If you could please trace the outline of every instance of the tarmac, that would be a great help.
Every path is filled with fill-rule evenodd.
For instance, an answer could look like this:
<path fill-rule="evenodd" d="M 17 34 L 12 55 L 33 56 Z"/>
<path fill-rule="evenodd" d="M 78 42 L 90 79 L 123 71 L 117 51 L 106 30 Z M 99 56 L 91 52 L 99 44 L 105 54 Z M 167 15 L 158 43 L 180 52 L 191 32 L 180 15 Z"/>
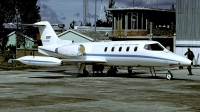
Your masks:
<path fill-rule="evenodd" d="M 187 75 L 188 73 L 187 68 L 170 70 L 173 74 L 174 80 L 165 80 L 166 70 L 156 70 L 156 76 L 151 76 L 149 69 L 134 69 L 135 74 L 128 78 L 126 75 L 127 70 L 120 68 L 118 73 L 119 77 L 110 77 L 106 76 L 96 77 L 82 77 L 76 78 L 75 75 L 78 70 L 77 66 L 62 66 L 60 67 L 32 69 L 25 69 L 21 70 L 5 69 L 0 69 L 0 111 L 3 112 L 68 112 L 72 111 L 75 112 L 113 112 L 184 112 L 200 112 L 200 67 L 192 67 L 193 75 Z"/>

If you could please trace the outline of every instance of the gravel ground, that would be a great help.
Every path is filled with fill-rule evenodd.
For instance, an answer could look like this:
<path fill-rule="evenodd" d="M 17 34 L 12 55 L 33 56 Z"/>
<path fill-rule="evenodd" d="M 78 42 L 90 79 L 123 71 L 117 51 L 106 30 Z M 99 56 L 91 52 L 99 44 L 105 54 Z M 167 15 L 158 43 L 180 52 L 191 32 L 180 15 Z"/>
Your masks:
<path fill-rule="evenodd" d="M 42 112 L 67 112 L 71 111 L 76 112 L 100 112 L 104 111 L 109 112 L 136 112 L 140 111 L 145 112 L 170 112 L 179 111 L 200 112 L 200 67 L 193 67 L 193 71 L 194 75 L 188 75 L 187 69 L 175 69 L 171 71 L 174 76 L 174 80 L 166 80 L 165 77 L 166 71 L 161 70 L 157 71 L 157 77 L 152 77 L 148 69 L 139 70 L 135 69 L 136 75 L 127 78 L 125 75 L 126 70 L 120 68 L 118 73 L 121 77 L 82 77 L 76 78 L 74 75 L 78 68 L 74 66 L 57 68 L 59 67 L 40 69 L 12 70 L 1 70 L 0 73 L 0 112 L 33 112 L 37 111 Z"/>

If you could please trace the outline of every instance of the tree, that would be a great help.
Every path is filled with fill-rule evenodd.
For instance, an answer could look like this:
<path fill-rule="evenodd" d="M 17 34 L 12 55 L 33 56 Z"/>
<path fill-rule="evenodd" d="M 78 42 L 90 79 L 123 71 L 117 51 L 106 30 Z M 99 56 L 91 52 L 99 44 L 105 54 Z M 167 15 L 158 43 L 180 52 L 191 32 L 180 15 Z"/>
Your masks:
<path fill-rule="evenodd" d="M 4 51 L 5 49 L 6 44 L 8 40 L 7 36 L 8 34 L 8 33 L 5 29 L 4 23 L 11 22 L 13 21 L 15 16 L 15 12 L 13 8 L 13 5 L 10 4 L 13 4 L 13 0 L 1 0 L 0 3 L 0 14 L 1 12 L 0 17 L 0 33 L 1 37 L 0 35 L 1 45 L 1 51 Z"/>
<path fill-rule="evenodd" d="M 74 29 L 75 25 L 76 25 L 76 21 L 73 20 L 70 24 L 70 28 L 68 29 Z"/>
<path fill-rule="evenodd" d="M 33 23 L 37 22 L 41 20 L 39 13 L 40 8 L 36 5 L 37 1 L 38 0 L 29 0 L 31 1 L 23 0 L 1 0 L 0 3 L 0 23 L 0 36 L 1 34 L 0 40 L 4 40 L 3 41 L 2 43 L 7 43 L 6 39 L 4 38 L 7 38 L 8 33 L 5 33 L 5 26 L 2 24 L 7 23 L 11 23 L 9 22 L 16 23 Z M 39 31 L 36 28 L 32 27 L 18 27 L 23 34 L 33 38 L 34 39 L 36 38 L 35 34 Z M 24 46 L 24 41 L 19 40 L 19 43 L 22 43 Z M 2 45 L 2 49 L 4 49 L 5 45 L 3 44 Z"/>
<path fill-rule="evenodd" d="M 88 22 L 88 24 L 87 22 L 85 26 L 91 26 L 91 23 Z"/>
<path fill-rule="evenodd" d="M 6 51 L 8 54 L 12 54 L 14 53 L 16 56 L 16 47 L 20 45 L 23 45 L 25 48 L 25 38 L 23 37 L 19 37 L 18 34 L 28 35 L 30 37 L 34 39 L 36 39 L 36 33 L 38 33 L 38 29 L 33 27 L 21 27 L 17 25 L 16 27 L 13 27 L 13 30 L 9 30 L 5 28 L 5 23 L 33 23 L 37 22 L 41 20 L 39 13 L 40 8 L 36 5 L 37 1 L 38 0 L 29 0 L 31 1 L 23 0 L 1 0 L 0 3 L 0 39 L 2 44 L 1 45 L 1 52 L 5 52 L 2 54 L 6 54 Z M 6 49 L 6 46 L 8 39 L 7 35 L 13 31 L 16 31 L 17 37 L 17 45 L 13 47 L 15 48 L 8 46 Z M 5 50 L 9 48 L 9 50 L 7 51 Z M 26 54 L 26 48 L 25 50 L 25 56 Z M 5 61 L 7 60 L 5 57 Z M 12 55 L 12 56 L 13 57 L 15 55 Z M 10 55 L 9 58 L 11 58 Z"/>
<path fill-rule="evenodd" d="M 100 19 L 97 19 L 96 24 L 96 26 L 101 27 L 111 27 L 112 25 L 112 15 L 110 11 L 105 8 L 104 7 L 105 17 L 106 15 L 106 20 L 105 21 Z M 115 1 L 114 0 L 110 0 L 108 6 L 108 8 L 113 8 L 115 3 Z"/>
<path fill-rule="evenodd" d="M 110 26 L 111 28 L 112 24 L 112 15 L 110 11 L 106 10 L 105 9 L 105 14 L 108 26 Z M 115 3 L 115 1 L 114 0 L 110 0 L 108 6 L 108 8 L 113 8 Z"/>
<path fill-rule="evenodd" d="M 41 20 L 41 18 L 39 14 L 40 7 L 37 6 L 36 3 L 37 5 L 37 0 L 32 0 L 28 1 L 26 0 L 17 0 L 16 5 L 16 6 L 18 10 L 19 16 L 18 14 L 20 21 L 18 22 L 25 23 L 33 23 L 37 22 Z M 38 33 L 38 29 L 31 26 L 23 26 L 19 28 L 22 30 L 22 34 L 26 35 L 33 38 L 35 41 L 36 39 L 36 33 Z M 18 44 L 21 43 L 25 48 L 25 42 L 24 38 L 18 38 Z"/>

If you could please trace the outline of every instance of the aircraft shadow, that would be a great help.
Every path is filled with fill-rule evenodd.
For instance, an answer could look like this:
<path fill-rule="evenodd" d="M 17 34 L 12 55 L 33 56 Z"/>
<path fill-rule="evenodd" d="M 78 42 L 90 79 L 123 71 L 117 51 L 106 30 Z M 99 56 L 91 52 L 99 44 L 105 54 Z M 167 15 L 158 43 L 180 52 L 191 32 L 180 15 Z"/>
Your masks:
<path fill-rule="evenodd" d="M 117 75 L 113 76 L 108 75 L 105 73 L 102 74 L 98 73 L 100 74 L 95 73 L 94 76 L 92 75 L 94 74 L 90 73 L 89 76 L 84 76 L 80 75 L 79 77 L 81 78 L 82 77 L 114 77 L 127 78 L 134 78 L 149 79 L 164 79 L 168 80 L 165 78 L 165 74 L 167 73 L 155 73 L 158 74 L 163 74 L 163 76 L 159 76 L 145 75 L 148 73 L 144 72 L 134 72 L 134 73 L 130 75 L 126 73 L 118 73 Z M 76 73 L 72 72 L 66 72 L 66 70 L 55 70 L 57 71 L 53 70 L 55 71 L 51 70 L 53 71 L 30 71 L 33 72 L 46 72 L 57 73 L 61 73 L 63 75 L 67 75 L 65 76 L 55 76 L 57 75 L 53 76 L 34 76 L 28 78 L 34 78 L 49 79 L 59 79 L 76 77 Z M 176 78 L 171 79 L 174 80 L 188 80 L 189 82 L 189 79 L 184 79 Z"/>
<path fill-rule="evenodd" d="M 115 76 L 109 76 L 105 74 L 101 75 L 91 76 L 92 77 L 114 77 L 129 78 L 134 78 L 149 79 L 166 79 L 167 80 L 165 76 L 167 75 L 164 75 L 167 73 L 155 73 L 158 74 L 164 74 L 163 76 L 159 76 L 145 75 L 148 73 L 144 72 L 137 72 L 139 73 L 135 72 L 134 73 L 130 75 L 126 73 L 119 73 Z M 171 80 L 190 80 L 188 79 L 174 78 Z"/>
<path fill-rule="evenodd" d="M 32 70 L 28 72 L 46 72 L 57 73 L 61 73 L 66 71 L 68 70 L 36 70 L 38 71 L 34 70 Z"/>

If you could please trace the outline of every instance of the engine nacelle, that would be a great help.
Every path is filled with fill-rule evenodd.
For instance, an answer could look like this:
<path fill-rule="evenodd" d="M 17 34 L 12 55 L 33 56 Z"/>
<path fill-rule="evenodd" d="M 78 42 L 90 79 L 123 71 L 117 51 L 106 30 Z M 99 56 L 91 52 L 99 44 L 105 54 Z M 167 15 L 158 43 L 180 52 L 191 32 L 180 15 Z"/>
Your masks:
<path fill-rule="evenodd" d="M 26 56 L 16 59 L 17 60 L 24 64 L 28 65 L 43 66 L 58 66 L 62 65 L 62 60 L 61 60 L 57 58 L 52 57 L 38 56 Z"/>
<path fill-rule="evenodd" d="M 55 52 L 66 56 L 79 56 L 83 55 L 83 54 L 85 51 L 85 47 L 84 46 L 80 44 L 81 45 L 73 44 L 75 45 L 71 44 L 73 45 L 66 45 L 55 49 Z"/>

